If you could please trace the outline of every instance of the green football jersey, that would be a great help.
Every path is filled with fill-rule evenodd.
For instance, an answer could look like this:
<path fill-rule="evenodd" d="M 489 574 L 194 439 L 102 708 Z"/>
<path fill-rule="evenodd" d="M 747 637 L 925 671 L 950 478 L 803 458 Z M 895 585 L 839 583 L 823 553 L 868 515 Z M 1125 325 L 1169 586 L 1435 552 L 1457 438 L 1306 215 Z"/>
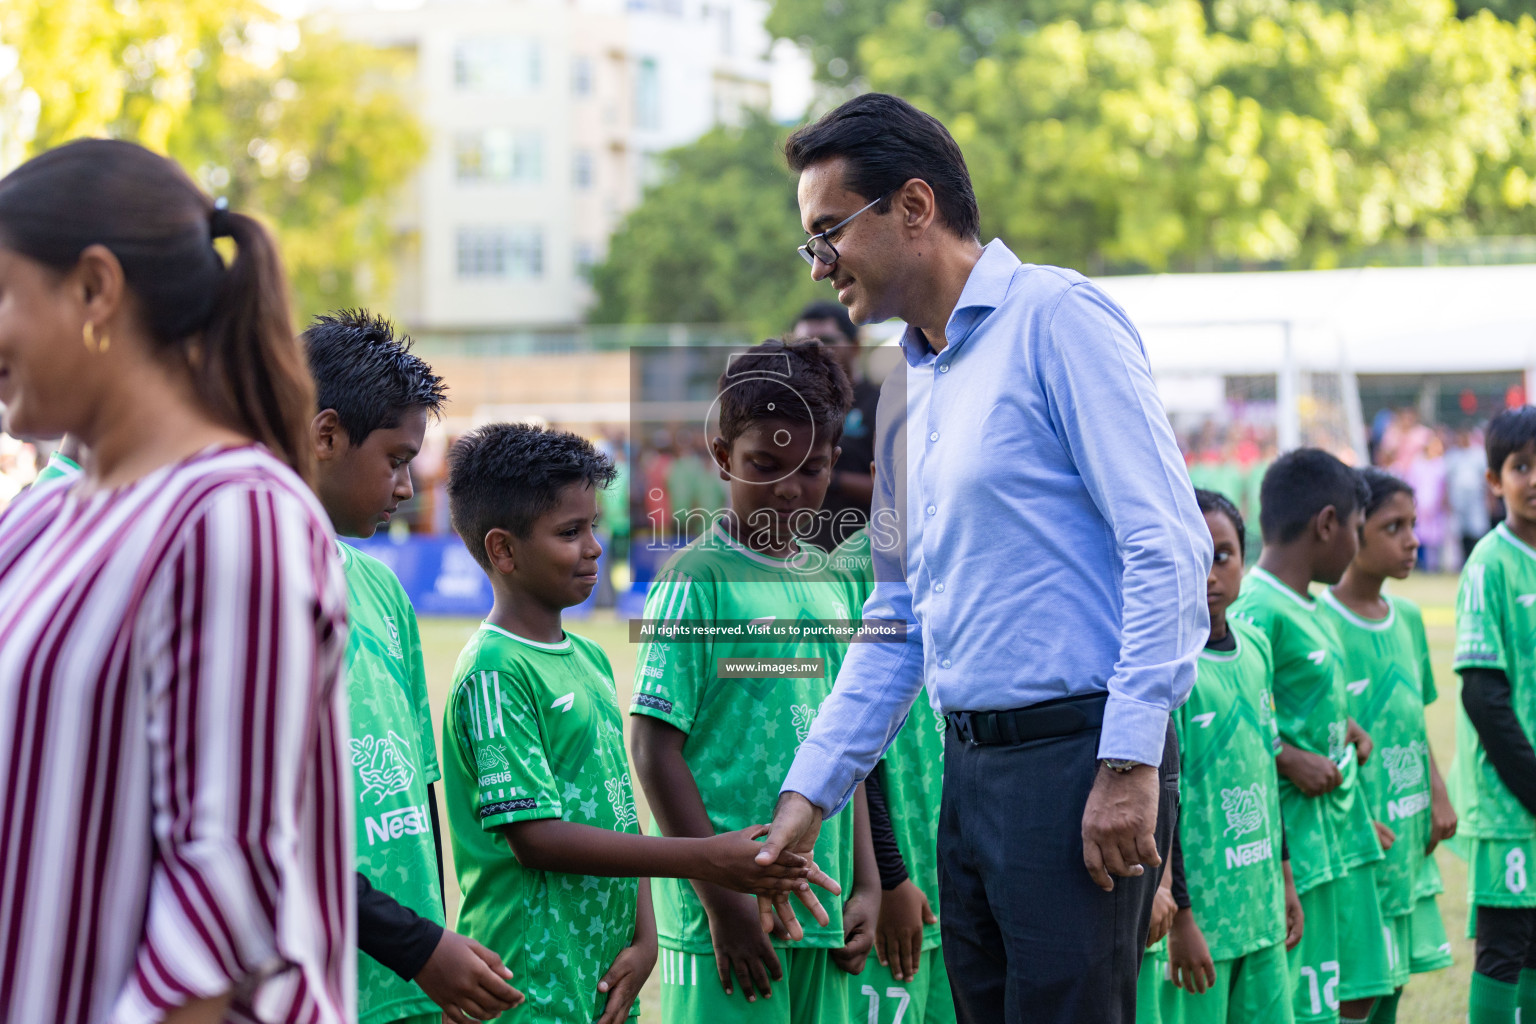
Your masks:
<path fill-rule="evenodd" d="M 1203 650 L 1198 657 L 1196 683 L 1187 701 L 1172 714 L 1181 752 L 1179 832 L 1191 908 L 1215 960 L 1228 960 L 1283 940 L 1285 933 L 1284 885 L 1279 784 L 1274 758 L 1279 741 L 1271 692 L 1272 665 L 1269 641 L 1258 628 L 1242 621 L 1228 620 L 1237 647 L 1229 652 Z"/>
<path fill-rule="evenodd" d="M 1229 617 L 1254 624 L 1270 643 L 1273 668 L 1273 694 L 1280 739 L 1303 750 L 1331 758 L 1347 772 L 1354 755 L 1346 743 L 1347 713 L 1336 637 L 1313 600 L 1302 598 L 1264 569 L 1254 568 L 1246 575 L 1244 588 Z M 1343 876 L 1347 869 L 1344 806 L 1339 794 L 1343 786 L 1322 797 L 1307 797 L 1282 775 L 1279 779 L 1280 802 L 1297 893 Z"/>
<path fill-rule="evenodd" d="M 1512 706 L 1528 737 L 1536 743 L 1536 552 L 1501 523 L 1478 543 L 1463 569 L 1457 600 L 1454 670 L 1481 668 L 1502 670 L 1510 681 Z M 1536 821 L 1499 779 L 1464 708 L 1457 702 L 1457 739 L 1449 786 L 1459 814 L 1458 834 L 1476 838 L 1517 839 L 1536 836 Z"/>
<path fill-rule="evenodd" d="M 502 829 L 520 821 L 554 818 L 615 831 L 638 831 L 620 713 L 609 660 L 598 644 L 570 633 L 558 644 L 536 643 L 484 622 L 459 657 L 444 721 L 446 794 L 456 873 L 463 896 L 457 928 L 500 955 L 529 1001 L 513 1018 L 565 1024 L 587 1024 L 601 1014 L 606 997 L 597 990 L 600 979 L 634 934 L 638 882 L 632 878 L 604 878 L 529 869 L 519 864 Z"/>
<path fill-rule="evenodd" d="M 781 638 L 746 631 L 738 635 L 645 641 L 639 651 L 630 713 L 656 717 L 687 734 L 682 751 L 716 833 L 762 823 L 770 816 L 796 752 L 833 685 L 846 648 L 846 638 Z M 792 560 L 772 559 L 738 544 L 717 526 L 671 558 L 650 590 L 643 618 L 702 627 L 750 622 L 756 627 L 858 618 L 851 580 L 825 568 L 827 554 L 808 549 Z M 707 917 L 690 881 L 675 879 L 652 880 L 659 940 L 665 948 L 700 954 L 713 951 Z M 852 814 L 839 814 L 824 822 L 813 854 L 818 864 L 850 893 L 853 879 Z M 822 658 L 822 672 L 814 677 L 722 675 L 722 659 L 768 661 Z M 824 927 L 806 919 L 803 946 L 833 948 L 844 945 L 840 900 L 824 900 L 831 921 Z"/>
<path fill-rule="evenodd" d="M 920 690 L 907 719 L 877 768 L 887 801 L 893 832 L 911 881 L 925 894 L 936 917 L 940 911 L 937 845 L 938 820 L 941 803 L 946 719 L 931 707 L 925 686 Z M 834 550 L 833 565 L 852 576 L 857 605 L 860 609 L 873 589 L 873 570 L 867 526 L 852 534 Z M 939 945 L 941 926 L 937 923 L 924 926 L 924 947 Z"/>
<path fill-rule="evenodd" d="M 1372 818 L 1388 825 L 1398 837 L 1376 869 L 1383 914 L 1390 918 L 1413 911 L 1414 887 L 1431 833 L 1429 748 L 1423 708 L 1437 697 L 1420 609 L 1406 600 L 1387 596 L 1390 611 L 1383 620 L 1369 620 L 1348 609 L 1330 591 L 1324 591 L 1320 606 L 1333 622 L 1342 647 L 1349 713 L 1373 739 L 1374 753 L 1360 773 Z"/>
<path fill-rule="evenodd" d="M 427 785 L 441 778 L 416 618 L 403 587 L 390 569 L 376 559 L 341 542 L 340 549 L 348 587 L 349 630 L 346 663 L 354 779 L 357 868 L 374 887 L 420 915 L 441 924 L 445 921 Z M 413 1015 L 442 1013 L 423 991 L 366 954 L 358 952 L 359 1024 L 376 1024 Z"/>

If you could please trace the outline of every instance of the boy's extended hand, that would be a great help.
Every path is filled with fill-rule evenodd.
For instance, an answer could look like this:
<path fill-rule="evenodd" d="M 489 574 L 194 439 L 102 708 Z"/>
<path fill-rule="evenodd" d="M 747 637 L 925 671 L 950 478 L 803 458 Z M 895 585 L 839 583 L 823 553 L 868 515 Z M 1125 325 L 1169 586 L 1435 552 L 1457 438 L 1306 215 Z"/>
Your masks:
<path fill-rule="evenodd" d="M 834 965 L 848 974 L 857 975 L 863 971 L 869 953 L 875 942 L 876 928 L 881 906 L 881 893 L 877 886 L 865 890 L 858 890 L 843 904 L 843 924 L 845 936 L 845 946 L 830 950 L 829 955 Z"/>
<path fill-rule="evenodd" d="M 1287 743 L 1282 743 L 1281 751 L 1276 757 L 1276 766 L 1279 773 L 1293 783 L 1304 795 L 1315 797 L 1328 793 L 1343 783 L 1343 777 L 1338 765 L 1325 756 L 1308 752 Z"/>
<path fill-rule="evenodd" d="M 1168 949 L 1172 983 L 1188 992 L 1202 994 L 1216 983 L 1215 967 L 1207 943 L 1190 910 L 1185 908 L 1178 911 L 1169 934 Z"/>
<path fill-rule="evenodd" d="M 472 1024 L 469 1018 L 482 1020 L 494 1017 L 524 1001 L 524 995 L 507 982 L 513 975 L 497 955 L 472 939 L 445 929 L 428 961 L 413 980 L 443 1011 L 446 1018 L 456 1024 Z"/>
<path fill-rule="evenodd" d="M 635 942 L 621 951 L 599 982 L 598 992 L 608 994 L 603 1012 L 596 1024 L 622 1024 L 628 1017 L 635 1000 L 654 967 L 657 957 L 657 947 L 653 939 L 649 942 Z"/>
<path fill-rule="evenodd" d="M 908 878 L 895 888 L 882 893 L 874 942 L 878 962 L 890 969 L 893 977 L 899 981 L 911 980 L 920 968 L 924 926 L 937 923 L 938 917 L 933 913 L 928 897 Z"/>
<path fill-rule="evenodd" d="M 771 997 L 771 982 L 783 980 L 783 972 L 777 953 L 759 922 L 754 903 L 750 898 L 730 892 L 718 892 L 705 903 L 720 984 L 728 996 L 733 994 L 738 982 L 748 1002 L 755 1002 L 759 993 L 765 998 Z"/>

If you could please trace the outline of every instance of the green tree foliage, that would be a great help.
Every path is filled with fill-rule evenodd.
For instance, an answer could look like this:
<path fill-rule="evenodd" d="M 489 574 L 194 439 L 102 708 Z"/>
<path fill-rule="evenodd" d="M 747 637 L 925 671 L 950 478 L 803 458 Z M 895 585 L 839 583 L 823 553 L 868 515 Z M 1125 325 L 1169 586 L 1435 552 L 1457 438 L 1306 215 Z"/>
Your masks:
<path fill-rule="evenodd" d="M 952 0 L 776 0 L 771 24 L 781 35 L 814 37 L 820 76 L 836 95 L 862 87 L 900 94 L 944 121 L 965 151 L 980 202 L 984 237 L 1001 236 L 1025 260 L 1079 267 L 1088 271 L 1246 266 L 1329 267 L 1382 243 L 1536 233 L 1536 20 L 1503 21 L 1487 10 L 1462 18 L 1449 0 L 1030 0 L 1010 6 Z M 674 155 L 670 180 L 649 194 L 630 224 L 639 225 L 686 204 L 691 220 L 710 223 L 750 201 L 753 221 L 792 202 L 787 186 L 772 203 L 764 195 L 779 148 L 743 135 L 717 137 Z M 775 294 L 742 260 L 752 245 L 715 236 L 711 294 L 735 300 L 699 309 L 728 320 L 762 318 Z M 618 290 L 599 274 L 605 315 L 642 320 L 662 312 L 639 304 L 640 289 Z M 749 192 L 734 182 L 725 143 L 758 171 Z M 637 264 L 656 258 L 637 232 L 617 255 Z M 794 214 L 782 212 L 786 233 L 796 227 Z"/>
<path fill-rule="evenodd" d="M 607 259 L 593 271 L 598 302 L 590 317 L 594 322 L 687 323 L 744 323 L 763 336 L 775 336 L 787 329 L 804 302 L 830 296 L 827 285 L 815 285 L 795 248 L 804 242 L 793 179 L 781 157 L 786 130 L 759 116 L 752 116 L 739 128 L 716 128 L 692 145 L 667 153 L 661 182 L 652 186 L 610 241 Z"/>
<path fill-rule="evenodd" d="M 1389 0 L 1348 14 L 1307 0 L 1217 0 L 1210 25 L 1196 0 L 1097 5 L 1087 22 L 1061 21 L 1002 39 L 989 53 L 963 65 L 959 54 L 972 44 L 965 32 L 930 25 L 921 0 L 902 0 L 883 29 L 865 38 L 859 47 L 870 87 L 903 95 L 945 120 L 968 156 L 987 233 L 1001 235 L 1027 258 L 1087 267 L 1185 268 L 1213 261 L 1317 267 L 1382 241 L 1535 231 L 1536 33 L 1531 22 L 1505 23 L 1486 13 L 1459 21 L 1446 0 Z"/>
<path fill-rule="evenodd" d="M 425 151 L 425 138 L 402 93 L 404 66 L 395 55 L 342 40 L 332 34 L 282 19 L 254 0 L 5 0 L 0 5 L 0 41 L 14 48 L 21 90 L 0 91 L 0 104 L 35 96 L 36 123 L 21 157 L 78 137 L 96 135 L 130 139 L 176 158 L 213 195 L 227 197 L 232 208 L 264 217 L 278 235 L 300 315 L 376 300 L 387 284 L 393 238 L 389 206 Z"/>

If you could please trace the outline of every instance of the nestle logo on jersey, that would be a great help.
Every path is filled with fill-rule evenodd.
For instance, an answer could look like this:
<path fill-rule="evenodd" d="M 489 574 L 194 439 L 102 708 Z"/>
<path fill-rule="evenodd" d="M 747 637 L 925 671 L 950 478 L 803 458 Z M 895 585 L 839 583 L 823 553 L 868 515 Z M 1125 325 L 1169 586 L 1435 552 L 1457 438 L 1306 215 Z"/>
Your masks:
<path fill-rule="evenodd" d="M 478 816 L 483 819 L 491 816 L 523 810 L 531 810 L 537 808 L 537 799 L 529 797 L 489 804 L 482 807 Z"/>
<path fill-rule="evenodd" d="M 1270 860 L 1273 854 L 1273 841 L 1269 838 L 1227 848 L 1226 853 L 1226 865 L 1227 869 L 1246 866 Z"/>
<path fill-rule="evenodd" d="M 378 842 L 388 842 L 403 835 L 415 835 L 428 833 L 430 829 L 430 821 L 427 805 L 423 805 L 398 809 L 378 816 L 364 818 L 369 847 Z"/>
<path fill-rule="evenodd" d="M 1431 804 L 1430 794 L 1421 792 L 1387 802 L 1389 822 L 1412 817 L 1429 808 Z"/>
<path fill-rule="evenodd" d="M 644 693 L 634 694 L 633 703 L 638 706 L 649 708 L 660 711 L 664 714 L 670 714 L 673 709 L 673 702 L 652 694 Z"/>

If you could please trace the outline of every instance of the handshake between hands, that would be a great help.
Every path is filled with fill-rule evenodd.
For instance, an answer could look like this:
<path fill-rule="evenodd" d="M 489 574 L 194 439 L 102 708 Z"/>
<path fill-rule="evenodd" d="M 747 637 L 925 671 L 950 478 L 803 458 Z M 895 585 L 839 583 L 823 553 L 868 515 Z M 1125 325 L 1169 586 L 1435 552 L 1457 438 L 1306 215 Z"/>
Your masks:
<path fill-rule="evenodd" d="M 798 900 L 820 925 L 828 924 L 829 916 L 811 886 L 816 886 L 835 896 L 842 894 L 842 887 L 816 864 L 809 851 L 800 854 L 786 847 L 776 849 L 761 840 L 770 835 L 770 826 L 756 825 L 732 832 L 722 833 L 704 841 L 707 845 L 705 871 L 698 879 L 741 893 L 757 896 L 763 932 L 774 932 L 776 922 L 790 940 L 799 941 L 804 934 L 790 902 L 791 895 Z"/>

